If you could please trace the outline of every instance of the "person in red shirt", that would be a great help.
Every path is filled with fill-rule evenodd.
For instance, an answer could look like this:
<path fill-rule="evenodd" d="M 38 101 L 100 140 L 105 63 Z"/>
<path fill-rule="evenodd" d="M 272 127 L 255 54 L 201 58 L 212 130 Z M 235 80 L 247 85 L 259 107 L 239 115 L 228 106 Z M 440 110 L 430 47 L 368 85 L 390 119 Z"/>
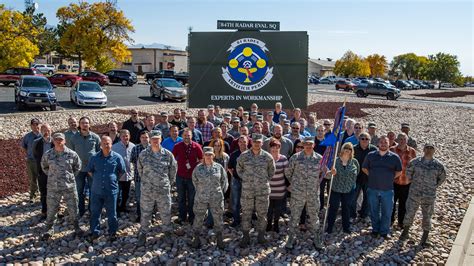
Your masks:
<path fill-rule="evenodd" d="M 410 161 L 416 157 L 416 153 L 415 149 L 407 145 L 408 141 L 408 136 L 404 133 L 400 133 L 397 138 L 398 145 L 392 148 L 391 147 L 391 151 L 397 154 L 400 158 L 402 162 L 402 175 L 394 179 L 394 204 L 391 219 L 392 226 L 395 220 L 396 204 L 398 200 L 398 212 L 397 210 L 398 218 L 398 227 L 403 230 L 403 221 L 405 216 L 406 210 L 406 202 L 408 197 L 410 185 L 410 180 L 406 177 L 405 172 L 407 166 Z"/>
<path fill-rule="evenodd" d="M 177 162 L 178 166 L 176 181 L 178 196 L 178 205 L 179 211 L 178 218 L 175 222 L 179 224 L 186 222 L 193 223 L 194 217 L 193 209 L 195 193 L 195 188 L 192 181 L 192 173 L 195 167 L 200 163 L 203 158 L 203 152 L 201 146 L 192 140 L 192 131 L 188 128 L 184 128 L 182 135 L 183 141 L 176 144 L 174 147 L 172 152 Z"/>

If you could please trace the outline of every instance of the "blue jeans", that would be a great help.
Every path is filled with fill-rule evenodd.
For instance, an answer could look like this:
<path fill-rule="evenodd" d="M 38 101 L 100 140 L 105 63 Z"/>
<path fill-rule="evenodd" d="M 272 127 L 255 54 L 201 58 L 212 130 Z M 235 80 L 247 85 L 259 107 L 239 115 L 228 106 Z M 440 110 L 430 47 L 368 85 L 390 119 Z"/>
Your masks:
<path fill-rule="evenodd" d="M 368 188 L 367 190 L 372 228 L 373 233 L 378 233 L 382 235 L 390 234 L 391 213 L 392 215 L 393 203 L 394 191 L 392 190 L 385 191 Z"/>
<path fill-rule="evenodd" d="M 137 208 L 137 217 L 141 217 L 140 203 L 141 189 L 141 181 L 135 181 L 135 197 Z"/>
<path fill-rule="evenodd" d="M 194 214 L 193 209 L 195 193 L 195 188 L 191 178 L 183 178 L 176 175 L 176 181 L 178 196 L 179 218 L 182 222 L 186 221 L 188 217 L 188 222 L 192 223 L 194 219 Z"/>
<path fill-rule="evenodd" d="M 106 211 L 107 218 L 108 224 L 108 231 L 111 236 L 116 233 L 118 229 L 118 223 L 116 210 L 117 204 L 116 206 L 117 200 L 117 193 L 102 194 L 104 195 L 99 194 L 91 193 L 90 208 L 91 206 L 90 230 L 92 234 L 96 235 L 100 235 L 100 218 L 103 207 L 105 207 Z"/>
<path fill-rule="evenodd" d="M 232 203 L 233 223 L 236 224 L 240 224 L 241 220 L 240 211 L 241 213 L 241 197 L 242 187 L 241 180 L 234 178 L 232 178 L 231 190 L 233 191 L 231 192 L 232 198 Z"/>
<path fill-rule="evenodd" d="M 359 217 L 363 218 L 367 217 L 369 212 L 367 190 L 367 184 L 363 184 L 357 183 L 354 195 L 354 199 L 352 200 L 351 207 L 351 216 L 352 218 L 356 218 L 357 214 L 357 199 L 361 192 L 363 195 L 363 199 L 362 203 L 361 208 L 358 212 L 359 213 Z"/>
<path fill-rule="evenodd" d="M 84 215 L 85 211 L 85 202 L 86 192 L 85 190 L 86 186 L 86 182 L 88 183 L 90 188 L 92 180 L 90 176 L 88 176 L 87 172 L 82 172 L 82 171 L 77 174 L 77 175 L 75 179 L 76 183 L 78 198 L 78 205 L 79 215 L 80 217 Z M 89 199 L 90 197 L 90 190 L 89 188 L 88 193 Z M 88 208 L 90 211 L 90 198 Z"/>

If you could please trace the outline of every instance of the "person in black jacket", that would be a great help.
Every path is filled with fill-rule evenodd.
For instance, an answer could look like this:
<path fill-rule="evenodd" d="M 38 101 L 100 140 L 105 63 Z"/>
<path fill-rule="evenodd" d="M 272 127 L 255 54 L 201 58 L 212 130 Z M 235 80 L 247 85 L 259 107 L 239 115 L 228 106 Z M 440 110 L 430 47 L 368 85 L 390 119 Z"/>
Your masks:
<path fill-rule="evenodd" d="M 50 149 L 55 147 L 54 146 L 51 136 L 52 130 L 48 123 L 44 123 L 41 127 L 41 131 L 42 137 L 35 140 L 33 144 L 33 155 L 35 159 L 37 165 L 38 173 L 38 185 L 40 193 L 41 209 L 41 219 L 45 219 L 47 214 L 47 206 L 46 202 L 47 190 L 47 175 L 42 171 L 41 164 L 41 160 L 44 153 Z"/>
<path fill-rule="evenodd" d="M 130 133 L 130 141 L 135 144 L 139 144 L 140 142 L 140 133 L 143 128 L 145 128 L 144 122 L 140 120 L 138 114 L 138 110 L 134 109 L 131 110 L 131 115 L 130 119 L 129 119 L 123 123 L 122 128 L 123 129 L 127 129 Z"/>

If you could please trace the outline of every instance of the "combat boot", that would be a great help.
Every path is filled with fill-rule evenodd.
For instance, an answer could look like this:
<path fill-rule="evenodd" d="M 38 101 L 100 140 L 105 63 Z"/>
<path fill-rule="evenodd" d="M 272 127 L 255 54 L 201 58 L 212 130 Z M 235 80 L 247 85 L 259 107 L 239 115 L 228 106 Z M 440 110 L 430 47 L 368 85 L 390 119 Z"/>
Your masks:
<path fill-rule="evenodd" d="M 409 226 L 405 226 L 399 238 L 400 239 L 398 240 L 403 242 L 407 240 L 408 239 L 409 231 L 410 226 L 409 228 Z"/>
<path fill-rule="evenodd" d="M 420 242 L 420 246 L 425 247 L 430 246 L 429 241 L 428 243 L 428 239 L 429 231 L 427 230 L 423 230 L 423 234 L 421 239 Z"/>
<path fill-rule="evenodd" d="M 322 250 L 323 248 L 321 236 L 321 234 L 319 233 L 315 235 L 313 240 L 313 244 L 316 250 Z"/>
<path fill-rule="evenodd" d="M 241 248 L 245 248 L 249 246 L 250 240 L 249 231 L 243 231 L 243 236 L 240 242 L 240 246 Z"/>
<path fill-rule="evenodd" d="M 200 237 L 199 233 L 194 233 L 194 235 L 192 243 L 192 247 L 196 249 L 200 247 L 201 243 L 200 241 Z"/>
<path fill-rule="evenodd" d="M 222 232 L 216 232 L 216 237 L 217 247 L 220 249 L 224 249 L 223 237 Z"/>
<path fill-rule="evenodd" d="M 295 239 L 294 235 L 291 233 L 288 234 L 287 242 L 285 247 L 289 249 L 293 249 L 293 247 Z"/>
<path fill-rule="evenodd" d="M 259 244 L 265 244 L 266 242 L 265 235 L 265 231 L 258 231 L 258 233 L 257 240 Z"/>

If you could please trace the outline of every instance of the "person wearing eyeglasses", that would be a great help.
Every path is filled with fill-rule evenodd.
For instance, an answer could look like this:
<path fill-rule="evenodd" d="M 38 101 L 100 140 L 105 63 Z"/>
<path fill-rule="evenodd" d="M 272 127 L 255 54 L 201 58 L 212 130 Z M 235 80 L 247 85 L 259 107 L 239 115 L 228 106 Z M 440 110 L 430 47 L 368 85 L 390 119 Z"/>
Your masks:
<path fill-rule="evenodd" d="M 351 206 L 351 218 L 357 218 L 357 200 L 361 192 L 362 193 L 363 199 L 361 207 L 358 213 L 360 219 L 367 219 L 369 212 L 368 205 L 367 190 L 368 176 L 363 171 L 359 171 L 356 181 L 356 187 L 354 195 L 354 199 Z M 371 144 L 371 138 L 369 134 L 364 132 L 359 135 L 359 144 L 354 146 L 354 158 L 358 161 L 359 165 L 362 165 L 368 153 L 372 152 L 377 150 L 377 147 Z"/>
<path fill-rule="evenodd" d="M 341 212 L 343 232 L 347 234 L 351 233 L 350 224 L 350 211 L 351 201 L 353 200 L 352 191 L 356 184 L 356 180 L 360 167 L 356 159 L 354 159 L 354 151 L 352 143 L 349 142 L 344 144 L 335 163 L 335 167 L 331 169 L 332 178 L 333 178 L 331 190 L 328 214 L 328 223 L 326 231 L 329 235 L 332 233 L 338 209 L 340 205 L 342 210 Z"/>
<path fill-rule="evenodd" d="M 127 129 L 130 133 L 130 141 L 135 144 L 139 144 L 140 142 L 140 132 L 145 126 L 143 122 L 139 118 L 138 110 L 133 108 L 130 112 L 131 116 L 128 120 L 123 123 L 122 128 L 123 129 Z M 112 140 L 114 141 L 113 137 Z"/>
<path fill-rule="evenodd" d="M 331 126 L 332 128 L 332 122 L 331 124 L 330 120 L 326 119 L 323 121 L 323 125 L 325 130 L 325 134 L 330 134 L 332 129 Z"/>
<path fill-rule="evenodd" d="M 348 137 L 345 141 L 345 143 L 349 142 L 353 144 L 353 145 L 357 145 L 359 142 L 359 137 L 360 135 L 364 130 L 362 123 L 356 122 L 354 125 L 354 134 L 350 137 Z"/>
<path fill-rule="evenodd" d="M 291 133 L 286 134 L 285 137 L 286 137 L 292 141 L 296 141 L 296 139 L 303 139 L 304 136 L 300 134 L 300 130 L 301 126 L 299 122 L 293 122 L 291 125 Z"/>
<path fill-rule="evenodd" d="M 307 125 L 306 125 L 305 129 L 310 135 L 311 136 L 316 136 L 316 131 L 318 126 L 317 122 L 316 113 L 312 113 L 314 114 L 310 114 L 308 117 Z"/>

